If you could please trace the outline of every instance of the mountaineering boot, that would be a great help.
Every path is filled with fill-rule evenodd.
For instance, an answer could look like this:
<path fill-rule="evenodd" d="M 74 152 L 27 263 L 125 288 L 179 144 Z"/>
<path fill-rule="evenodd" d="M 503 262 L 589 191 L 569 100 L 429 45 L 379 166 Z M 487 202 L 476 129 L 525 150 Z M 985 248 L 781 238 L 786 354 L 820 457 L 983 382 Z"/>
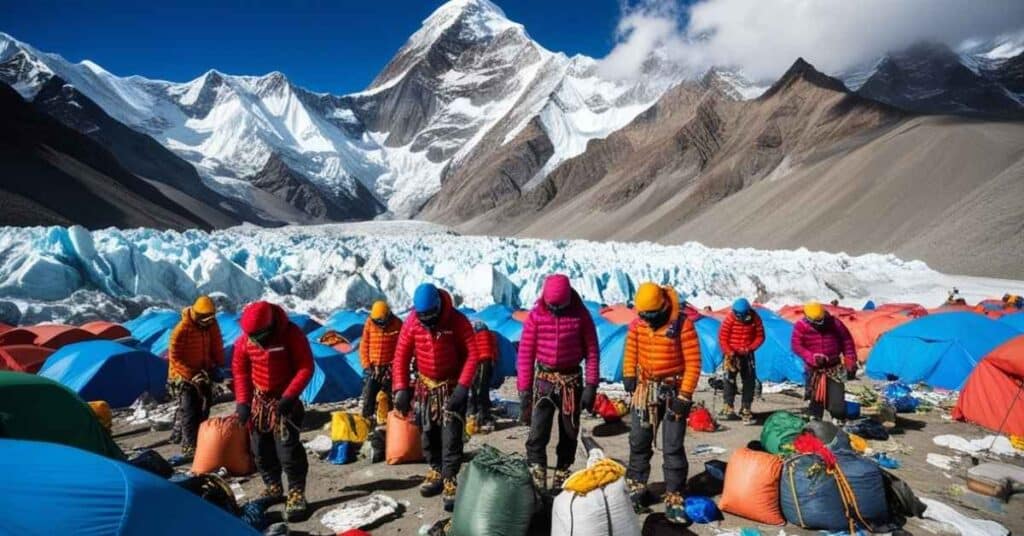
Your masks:
<path fill-rule="evenodd" d="M 547 491 L 546 484 L 547 472 L 546 467 L 540 464 L 530 464 L 530 472 L 533 483 L 536 489 L 539 493 L 543 494 Z"/>
<path fill-rule="evenodd" d="M 457 491 L 457 484 L 455 478 L 447 478 L 449 479 L 444 479 L 443 484 L 442 498 L 444 511 L 453 512 L 454 509 Z"/>
<path fill-rule="evenodd" d="M 284 512 L 284 517 L 285 521 L 292 522 L 303 520 L 307 514 L 308 506 L 303 490 L 299 489 L 293 489 L 289 491 Z"/>
<path fill-rule="evenodd" d="M 553 475 L 551 490 L 550 490 L 552 494 L 560 493 L 564 483 L 568 479 L 571 474 L 570 470 L 566 467 L 561 469 L 556 469 Z"/>
<path fill-rule="evenodd" d="M 634 510 L 638 514 L 644 511 L 644 506 L 643 501 L 646 495 L 647 489 L 646 483 L 626 478 L 626 482 L 628 494 Z"/>
<path fill-rule="evenodd" d="M 718 415 L 720 419 L 730 421 L 734 421 L 739 419 L 732 405 L 726 403 L 720 411 Z"/>
<path fill-rule="evenodd" d="M 283 486 L 279 483 L 270 483 L 266 484 L 264 489 L 258 497 L 260 500 L 264 500 L 272 504 L 279 502 L 280 500 L 284 498 Z"/>
<path fill-rule="evenodd" d="M 666 509 L 666 519 L 672 523 L 684 526 L 689 526 L 692 522 L 686 513 L 682 495 L 676 492 L 667 492 L 663 499 Z"/>
<path fill-rule="evenodd" d="M 739 415 L 744 425 L 750 425 L 755 424 L 755 420 L 753 415 L 749 408 L 742 408 Z"/>
<path fill-rule="evenodd" d="M 422 497 L 432 497 L 441 493 L 443 485 L 441 474 L 438 470 L 431 468 L 425 477 L 420 487 L 420 492 Z"/>
<path fill-rule="evenodd" d="M 483 419 L 478 419 L 479 425 L 478 433 L 484 435 L 488 434 L 494 431 L 494 423 L 492 419 L 488 418 L 481 418 Z"/>

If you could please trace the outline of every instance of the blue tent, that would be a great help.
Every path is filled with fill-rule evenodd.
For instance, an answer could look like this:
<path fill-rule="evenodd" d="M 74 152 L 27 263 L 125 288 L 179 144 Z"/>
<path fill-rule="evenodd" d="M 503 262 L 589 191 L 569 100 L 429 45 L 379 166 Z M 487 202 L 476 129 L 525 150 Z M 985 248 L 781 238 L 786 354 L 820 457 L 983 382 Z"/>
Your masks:
<path fill-rule="evenodd" d="M 320 338 L 326 333 L 331 330 L 335 331 L 348 340 L 353 341 L 361 337 L 363 327 L 369 315 L 366 311 L 351 311 L 344 310 L 336 312 L 330 316 L 325 325 L 308 333 L 308 337 L 311 341 L 318 342 Z"/>
<path fill-rule="evenodd" d="M 1021 333 L 1009 325 L 972 312 L 952 312 L 925 316 L 895 328 L 882 335 L 872 350 L 867 362 L 866 373 L 874 379 L 897 379 L 906 383 L 923 382 L 930 386 L 951 389 L 959 389 L 980 360 L 996 347 Z"/>
<path fill-rule="evenodd" d="M 312 378 L 300 397 L 305 403 L 322 403 L 339 401 L 359 396 L 362 386 L 361 376 L 352 369 L 345 355 L 337 352 L 334 348 L 316 343 L 312 343 L 311 348 L 314 358 L 315 366 Z"/>
<path fill-rule="evenodd" d="M 239 519 L 173 483 L 127 464 L 83 450 L 58 444 L 0 438 L 0 471 L 4 476 L 0 481 L 0 511 L 5 512 L 0 525 L 7 534 L 199 534 L 254 535 L 258 534 Z"/>
<path fill-rule="evenodd" d="M 1021 332 L 1024 332 L 1024 312 L 1018 312 L 1005 315 L 999 319 L 999 321 L 1008 325 Z"/>
<path fill-rule="evenodd" d="M 457 308 L 457 310 L 464 314 L 468 316 L 473 314 L 476 313 L 476 309 L 466 306 L 462 306 Z"/>
<path fill-rule="evenodd" d="M 789 381 L 801 384 L 805 382 L 803 361 L 791 351 L 791 339 L 794 325 L 772 313 L 768 314 L 763 310 L 759 310 L 765 330 L 765 342 L 755 353 L 757 379 L 763 381 L 778 382 Z"/>
<path fill-rule="evenodd" d="M 148 352 L 134 349 L 112 341 L 94 340 L 67 345 L 49 357 L 37 374 L 61 383 L 77 393 L 84 400 L 105 400 L 112 408 L 130 406 L 142 393 L 148 392 L 158 399 L 164 397 L 168 367 L 167 362 Z"/>
<path fill-rule="evenodd" d="M 147 349 L 158 355 L 167 351 L 167 342 L 171 331 L 181 318 L 181 313 L 167 310 L 151 310 L 133 320 L 127 322 L 123 325 L 131 332 L 133 338 L 138 341 L 141 348 Z M 163 351 L 155 351 L 155 347 Z"/>
<path fill-rule="evenodd" d="M 288 313 L 288 317 L 290 321 L 300 327 L 304 333 L 308 334 L 321 327 L 320 323 L 315 320 L 309 315 L 300 313 Z"/>
<path fill-rule="evenodd" d="M 602 304 L 592 301 L 587 300 L 583 300 L 583 304 L 588 310 L 595 321 L 601 316 L 600 313 L 604 307 Z"/>
<path fill-rule="evenodd" d="M 700 345 L 702 366 L 701 367 L 703 373 L 711 374 L 715 372 L 721 364 L 723 360 L 723 355 L 718 340 L 719 329 L 721 324 L 716 318 L 705 316 L 697 320 L 694 324 L 698 337 Z"/>
<path fill-rule="evenodd" d="M 599 315 L 594 318 L 599 343 L 600 355 L 600 377 L 604 380 L 612 382 L 622 381 L 623 375 L 623 356 L 628 326 L 609 322 Z"/>
<path fill-rule="evenodd" d="M 216 316 L 221 335 L 225 359 L 224 364 L 224 368 L 230 372 L 235 342 L 243 333 L 240 324 L 240 316 L 234 313 L 220 312 Z"/>

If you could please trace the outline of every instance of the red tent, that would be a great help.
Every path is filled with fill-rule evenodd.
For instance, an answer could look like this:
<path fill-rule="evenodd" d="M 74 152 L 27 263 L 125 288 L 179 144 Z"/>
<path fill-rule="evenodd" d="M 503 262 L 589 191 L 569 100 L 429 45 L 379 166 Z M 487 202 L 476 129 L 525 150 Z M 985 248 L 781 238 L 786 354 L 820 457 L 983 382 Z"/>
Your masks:
<path fill-rule="evenodd" d="M 14 328 L 1 333 L 0 334 L 0 346 L 19 345 L 33 345 L 37 336 L 35 333 L 26 328 Z"/>
<path fill-rule="evenodd" d="M 3 323 L 0 323 L 0 334 L 2 334 L 12 329 L 14 329 L 13 327 Z"/>
<path fill-rule="evenodd" d="M 25 329 L 36 334 L 33 344 L 49 348 L 56 350 L 66 345 L 89 340 L 96 340 L 96 335 L 82 329 L 73 326 L 53 324 L 31 326 Z"/>
<path fill-rule="evenodd" d="M 778 314 L 789 322 L 796 322 L 803 318 L 803 311 L 804 305 L 788 305 L 779 309 Z M 829 304 L 822 304 L 825 310 L 833 316 L 840 317 L 848 315 L 855 315 L 861 311 L 843 306 L 836 306 Z"/>
<path fill-rule="evenodd" d="M 13 345 L 0 347 L 0 370 L 8 370 L 20 372 L 35 373 L 40 369 L 45 361 L 55 351 L 51 349 L 32 345 Z"/>
<path fill-rule="evenodd" d="M 115 323 L 103 321 L 93 321 L 82 325 L 81 329 L 93 334 L 96 338 L 110 340 L 116 340 L 131 337 L 130 331 L 122 325 Z"/>
<path fill-rule="evenodd" d="M 1024 335 L 1009 340 L 988 354 L 973 370 L 963 386 L 956 406 L 953 412 L 953 418 L 974 423 L 1003 434 L 1024 436 Z"/>
<path fill-rule="evenodd" d="M 627 325 L 637 318 L 637 313 L 631 308 L 624 304 L 616 304 L 601 309 L 600 314 L 606 320 L 611 323 L 621 325 Z"/>

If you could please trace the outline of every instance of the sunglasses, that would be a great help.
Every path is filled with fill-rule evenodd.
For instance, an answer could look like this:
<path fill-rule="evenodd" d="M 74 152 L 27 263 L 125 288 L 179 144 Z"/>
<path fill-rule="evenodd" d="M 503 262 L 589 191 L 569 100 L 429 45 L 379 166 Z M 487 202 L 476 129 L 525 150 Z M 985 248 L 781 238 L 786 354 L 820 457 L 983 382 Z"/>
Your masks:
<path fill-rule="evenodd" d="M 215 318 L 215 315 L 211 314 L 205 314 L 203 315 L 196 315 L 195 319 L 196 323 L 203 326 L 211 325 Z"/>
<path fill-rule="evenodd" d="M 272 326 L 264 329 L 253 332 L 249 336 L 250 339 L 258 344 L 262 344 L 264 342 L 269 338 L 273 330 Z"/>
<path fill-rule="evenodd" d="M 641 319 L 647 322 L 651 322 L 656 321 L 664 317 L 666 311 L 662 310 L 656 311 L 649 311 L 639 312 L 638 315 Z"/>
<path fill-rule="evenodd" d="M 389 319 L 386 315 L 385 317 L 374 319 L 372 319 L 373 322 L 380 327 L 385 327 L 387 324 Z"/>
<path fill-rule="evenodd" d="M 435 310 L 426 311 L 417 313 L 417 318 L 422 322 L 428 323 L 432 322 L 438 318 L 440 314 L 440 309 L 433 309 Z"/>
<path fill-rule="evenodd" d="M 549 310 L 553 312 L 560 312 L 568 309 L 571 304 L 571 301 L 563 304 L 553 304 L 545 302 Z"/>

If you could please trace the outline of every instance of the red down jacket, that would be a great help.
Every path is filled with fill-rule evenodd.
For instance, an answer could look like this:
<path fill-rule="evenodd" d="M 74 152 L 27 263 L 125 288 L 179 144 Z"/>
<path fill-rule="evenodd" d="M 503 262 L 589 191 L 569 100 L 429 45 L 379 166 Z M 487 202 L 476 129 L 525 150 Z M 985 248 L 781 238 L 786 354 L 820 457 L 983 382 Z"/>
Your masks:
<path fill-rule="evenodd" d="M 475 333 L 475 341 L 477 346 L 478 358 L 481 362 L 488 361 L 497 361 L 498 357 L 498 347 L 496 339 L 496 334 L 488 329 L 485 328 Z"/>
<path fill-rule="evenodd" d="M 806 319 L 802 319 L 795 324 L 791 340 L 791 350 L 803 360 L 808 370 L 816 368 L 814 354 L 822 354 L 829 358 L 828 367 L 838 364 L 839 355 L 842 354 L 845 362 L 845 367 L 849 369 L 857 365 L 856 346 L 850 332 L 841 322 L 831 315 L 827 315 L 821 328 L 816 328 Z"/>
<path fill-rule="evenodd" d="M 585 384 L 596 386 L 599 382 L 599 355 L 596 329 L 593 320 L 578 294 L 573 291 L 570 305 L 564 313 L 557 315 L 550 311 L 542 298 L 538 300 L 524 323 L 518 350 L 517 365 L 517 386 L 519 391 L 526 391 L 532 389 L 535 363 L 557 370 L 564 370 L 576 367 L 585 359 Z"/>
<path fill-rule="evenodd" d="M 401 328 L 392 369 L 393 389 L 397 391 L 411 387 L 410 372 L 411 359 L 415 356 L 417 371 L 433 381 L 442 381 L 457 380 L 459 384 L 467 388 L 471 385 L 475 372 L 478 353 L 474 330 L 466 317 L 453 306 L 451 296 L 445 291 L 439 290 L 441 301 L 441 313 L 436 326 L 432 329 L 425 326 L 419 321 L 415 312 L 411 312 Z"/>
<path fill-rule="evenodd" d="M 244 333 L 235 341 L 232 365 L 236 403 L 251 403 L 254 387 L 275 397 L 298 398 L 311 378 L 315 367 L 309 342 L 300 328 L 289 320 L 284 310 L 263 300 L 251 304 L 244 309 L 240 323 Z M 266 345 L 262 346 L 251 341 L 247 334 L 267 328 L 273 322 L 274 331 Z"/>
<path fill-rule="evenodd" d="M 762 320 L 756 311 L 751 310 L 752 319 L 751 323 L 745 323 L 738 319 L 731 310 L 721 324 L 719 334 L 719 344 L 724 355 L 735 354 L 747 355 L 752 353 L 763 344 L 765 336 Z"/>

